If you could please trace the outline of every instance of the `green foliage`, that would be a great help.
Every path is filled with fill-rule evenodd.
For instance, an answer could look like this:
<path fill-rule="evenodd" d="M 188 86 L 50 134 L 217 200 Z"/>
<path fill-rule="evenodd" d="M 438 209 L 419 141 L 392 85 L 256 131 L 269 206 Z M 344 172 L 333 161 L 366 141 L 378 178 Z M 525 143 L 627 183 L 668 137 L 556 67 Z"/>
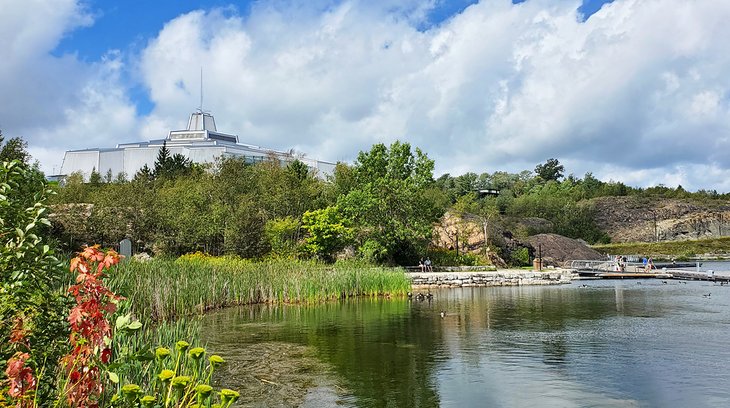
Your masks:
<path fill-rule="evenodd" d="M 592 243 L 605 241 L 607 237 L 605 233 L 600 230 L 595 223 L 594 209 L 587 203 L 578 204 L 576 199 L 577 189 L 567 181 L 560 183 L 553 181 L 533 187 L 529 194 L 523 195 L 514 199 L 508 210 L 509 215 L 519 217 L 537 217 L 549 220 L 553 223 L 556 233 L 574 238 L 580 238 Z"/>
<path fill-rule="evenodd" d="M 333 255 L 342 249 L 350 242 L 353 233 L 352 229 L 345 226 L 345 221 L 337 206 L 331 206 L 324 209 L 305 212 L 302 217 L 302 227 L 307 233 L 304 242 L 303 250 L 307 253 L 324 260 L 328 261 L 332 261 Z"/>
<path fill-rule="evenodd" d="M 89 184 L 94 187 L 98 187 L 102 182 L 102 177 L 95 167 L 93 167 L 89 177 Z"/>
<path fill-rule="evenodd" d="M 536 167 L 537 176 L 528 170 L 517 173 L 498 171 L 453 176 L 446 174 L 433 181 L 434 162 L 424 153 L 406 143 L 396 142 L 391 145 L 376 144 L 368 151 L 361 152 L 353 165 L 338 163 L 328 180 L 317 178 L 312 170 L 298 159 L 284 165 L 277 157 L 255 162 L 249 158 L 220 158 L 211 169 L 204 170 L 171 153 L 165 144 L 160 150 L 154 170 L 143 167 L 129 184 L 121 177 L 113 183 L 85 184 L 79 175 L 70 175 L 55 200 L 53 208 L 54 232 L 67 248 L 75 250 L 79 243 L 96 242 L 107 244 L 128 237 L 142 247 L 160 254 L 177 255 L 198 250 L 214 254 L 229 254 L 249 258 L 311 256 L 331 260 L 343 244 L 322 238 L 338 236 L 338 232 L 330 233 L 325 226 L 346 226 L 351 233 L 345 234 L 359 255 L 374 262 L 394 264 L 413 264 L 424 254 L 432 239 L 432 225 L 448 210 L 459 215 L 465 223 L 480 225 L 488 243 L 500 244 L 499 232 L 509 221 L 530 217 L 546 219 L 541 230 L 512 231 L 518 233 L 553 232 L 594 243 L 608 241 L 608 236 L 597 227 L 591 199 L 604 196 L 625 195 L 715 200 L 726 196 L 713 191 L 688 192 L 680 186 L 673 189 L 661 185 L 645 189 L 629 187 L 619 182 L 602 182 L 587 172 L 583 178 L 563 177 L 564 167 L 554 158 Z M 312 226 L 321 223 L 320 236 L 310 233 L 306 244 L 299 228 L 306 213 L 318 214 L 330 207 L 337 207 L 337 219 L 325 217 L 311 222 Z M 476 190 L 497 189 L 499 196 L 478 196 Z M 93 224 L 78 222 L 80 217 L 94 220 Z"/>
<path fill-rule="evenodd" d="M 510 252 L 510 260 L 512 265 L 517 266 L 530 266 L 530 259 L 529 250 L 524 247 L 520 247 Z"/>
<path fill-rule="evenodd" d="M 427 257 L 432 261 L 432 265 L 437 266 L 465 266 L 486 265 L 490 264 L 490 262 L 477 255 L 469 253 L 461 253 L 457 254 L 455 250 L 451 250 L 436 248 L 432 248 L 427 253 Z"/>
<path fill-rule="evenodd" d="M 355 231 L 354 238 L 360 254 L 373 261 L 404 264 L 414 261 L 430 241 L 433 223 L 443 214 L 443 209 L 429 192 L 433 185 L 432 173 L 434 164 L 419 148 L 412 152 L 409 144 L 396 142 L 388 148 L 381 144 L 374 145 L 370 152 L 361 152 L 354 167 L 355 178 L 357 185 L 345 195 L 338 198 L 337 205 L 347 222 Z"/>
<path fill-rule="evenodd" d="M 27 150 L 27 142 L 18 137 L 12 138 L 4 143 L 4 137 L 1 130 L 0 133 L 0 162 L 9 162 L 16 160 L 23 164 L 28 165 L 31 157 Z"/>
<path fill-rule="evenodd" d="M 297 249 L 299 237 L 300 224 L 298 220 L 290 216 L 274 219 L 266 222 L 264 229 L 264 233 L 271 249 L 269 256 L 276 258 L 294 258 L 297 254 Z M 309 212 L 305 212 L 304 217 L 306 217 Z"/>
<path fill-rule="evenodd" d="M 219 207 L 211 206 L 211 198 L 215 195 L 214 188 L 207 174 L 202 174 L 197 177 L 187 177 L 177 179 L 173 182 L 165 183 L 157 190 L 155 214 L 158 225 L 155 242 L 159 245 L 172 249 L 172 253 L 190 252 L 200 249 L 207 252 L 218 242 L 222 241 L 222 235 L 224 215 Z"/>
<path fill-rule="evenodd" d="M 126 311 L 133 313 L 140 321 L 153 323 L 201 313 L 207 310 L 227 306 L 266 302 L 314 302 L 358 296 L 405 295 L 410 289 L 410 281 L 402 269 L 378 267 L 371 264 L 348 262 L 337 262 L 333 265 L 313 261 L 275 260 L 256 262 L 229 257 L 209 257 L 199 254 L 180 258 L 174 261 L 158 259 L 148 262 L 122 262 L 110 276 L 109 286 L 112 290 L 125 295 L 130 306 Z"/>
<path fill-rule="evenodd" d="M 546 181 L 557 181 L 563 178 L 564 166 L 556 159 L 550 158 L 543 164 L 538 164 L 535 168 L 535 173 L 542 179 Z"/>
<path fill-rule="evenodd" d="M 134 176 L 132 181 L 139 182 L 150 182 L 154 180 L 154 174 L 152 170 L 146 164 L 141 168 L 140 168 Z"/>
<path fill-rule="evenodd" d="M 117 358 L 108 367 L 108 382 L 113 395 L 112 400 L 122 402 L 122 406 L 134 407 L 139 406 L 151 406 L 187 407 L 194 403 L 210 407 L 216 400 L 229 407 L 238 397 L 238 393 L 226 389 L 214 393 L 211 385 L 215 371 L 225 362 L 223 358 L 215 354 L 208 356 L 204 347 L 191 347 L 198 335 L 192 337 L 178 337 L 179 341 L 172 341 L 168 338 L 151 345 L 145 331 L 140 331 L 142 324 L 127 314 L 116 317 L 115 332 L 112 340 Z"/>
<path fill-rule="evenodd" d="M 171 179 L 189 175 L 197 168 L 191 160 L 178 153 L 171 156 L 169 149 L 166 146 L 166 142 L 163 142 L 163 145 L 160 149 L 153 168 L 152 173 L 153 178 L 166 179 Z M 144 167 L 140 171 L 145 173 L 140 174 L 140 178 L 146 177 L 146 172 Z"/>
<path fill-rule="evenodd" d="M 47 217 L 46 200 L 52 192 L 47 188 L 43 175 L 18 161 L 0 163 L 0 261 L 0 365 L 4 367 L 8 358 L 16 351 L 30 352 L 31 358 L 29 363 L 36 373 L 42 368 L 48 376 L 54 377 L 58 358 L 66 351 L 65 338 L 68 334 L 64 310 L 66 302 L 59 289 L 63 283 L 64 271 L 54 254 L 53 244 L 47 237 L 50 223 Z M 25 334 L 25 343 L 12 343 L 8 340 L 12 328 Z M 47 397 L 53 385 L 46 377 L 38 391 L 40 397 Z M 33 346 L 32 350 L 25 349 L 28 344 Z"/>

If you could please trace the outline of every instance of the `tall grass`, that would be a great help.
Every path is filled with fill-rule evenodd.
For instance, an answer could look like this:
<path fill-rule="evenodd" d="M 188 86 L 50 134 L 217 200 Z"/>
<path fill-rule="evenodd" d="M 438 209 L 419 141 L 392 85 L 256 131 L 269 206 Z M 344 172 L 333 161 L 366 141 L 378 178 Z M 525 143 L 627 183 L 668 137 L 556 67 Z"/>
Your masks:
<path fill-rule="evenodd" d="M 268 302 L 307 303 L 358 296 L 405 295 L 410 288 L 410 282 L 402 269 L 379 267 L 356 262 L 347 262 L 327 265 L 311 261 L 284 260 L 280 261 L 254 262 L 233 258 L 215 258 L 200 256 L 188 256 L 173 260 L 155 260 L 143 263 L 131 261 L 123 263 L 110 273 L 109 285 L 111 289 L 126 296 L 136 317 L 142 321 L 159 322 L 227 306 Z"/>

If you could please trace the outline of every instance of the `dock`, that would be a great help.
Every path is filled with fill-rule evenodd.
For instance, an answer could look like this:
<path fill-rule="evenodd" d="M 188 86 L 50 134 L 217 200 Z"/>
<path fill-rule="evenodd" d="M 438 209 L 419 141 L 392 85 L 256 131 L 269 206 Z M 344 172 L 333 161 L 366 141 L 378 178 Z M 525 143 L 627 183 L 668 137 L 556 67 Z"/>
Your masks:
<path fill-rule="evenodd" d="M 720 282 L 725 283 L 730 282 L 730 272 L 717 272 L 717 273 L 710 271 L 710 273 L 706 272 L 699 272 L 683 270 L 671 270 L 671 273 L 674 279 L 689 280 L 696 280 L 709 281 Z"/>
<path fill-rule="evenodd" d="M 715 281 L 725 283 L 730 283 L 730 271 L 699 271 L 700 263 L 685 263 L 681 264 L 673 263 L 664 263 L 656 264 L 651 268 L 647 268 L 646 264 L 635 262 L 623 262 L 619 263 L 613 260 L 600 261 L 586 260 L 574 260 L 569 263 L 571 269 L 581 278 L 633 279 L 669 279 Z M 680 269 L 695 266 L 697 270 Z"/>
<path fill-rule="evenodd" d="M 658 273 L 650 273 L 618 272 L 608 272 L 604 273 L 600 273 L 591 275 L 591 277 L 609 279 L 670 279 L 674 276 L 670 273 L 666 273 L 662 272 Z"/>

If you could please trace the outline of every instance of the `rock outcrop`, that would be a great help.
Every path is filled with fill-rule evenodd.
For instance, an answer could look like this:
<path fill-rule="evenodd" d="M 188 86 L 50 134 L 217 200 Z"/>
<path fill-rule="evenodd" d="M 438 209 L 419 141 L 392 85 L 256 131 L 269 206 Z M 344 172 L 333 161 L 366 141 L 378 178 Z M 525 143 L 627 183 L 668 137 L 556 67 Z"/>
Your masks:
<path fill-rule="evenodd" d="M 585 242 L 555 234 L 539 234 L 527 238 L 526 241 L 534 248 L 536 257 L 540 252 L 543 259 L 543 265 L 551 265 L 560 266 L 571 260 L 598 260 L 605 259 L 605 256 L 597 251 L 587 246 Z"/>
<path fill-rule="evenodd" d="M 730 202 L 723 200 L 701 201 L 693 200 L 635 197 L 601 197 L 593 201 L 597 225 L 611 237 L 612 242 L 633 242 L 672 241 L 730 236 Z"/>

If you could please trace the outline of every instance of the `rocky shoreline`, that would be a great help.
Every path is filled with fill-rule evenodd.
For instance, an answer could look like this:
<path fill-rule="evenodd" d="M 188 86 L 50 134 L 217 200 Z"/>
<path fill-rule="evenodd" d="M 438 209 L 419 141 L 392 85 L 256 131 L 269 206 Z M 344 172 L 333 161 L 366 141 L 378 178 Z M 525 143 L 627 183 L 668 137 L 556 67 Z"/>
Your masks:
<path fill-rule="evenodd" d="M 438 287 L 444 288 L 491 286 L 550 285 L 569 284 L 573 278 L 573 271 L 568 269 L 552 269 L 541 271 L 533 271 L 506 269 L 502 270 L 471 272 L 416 272 L 408 273 L 414 289 Z"/>

